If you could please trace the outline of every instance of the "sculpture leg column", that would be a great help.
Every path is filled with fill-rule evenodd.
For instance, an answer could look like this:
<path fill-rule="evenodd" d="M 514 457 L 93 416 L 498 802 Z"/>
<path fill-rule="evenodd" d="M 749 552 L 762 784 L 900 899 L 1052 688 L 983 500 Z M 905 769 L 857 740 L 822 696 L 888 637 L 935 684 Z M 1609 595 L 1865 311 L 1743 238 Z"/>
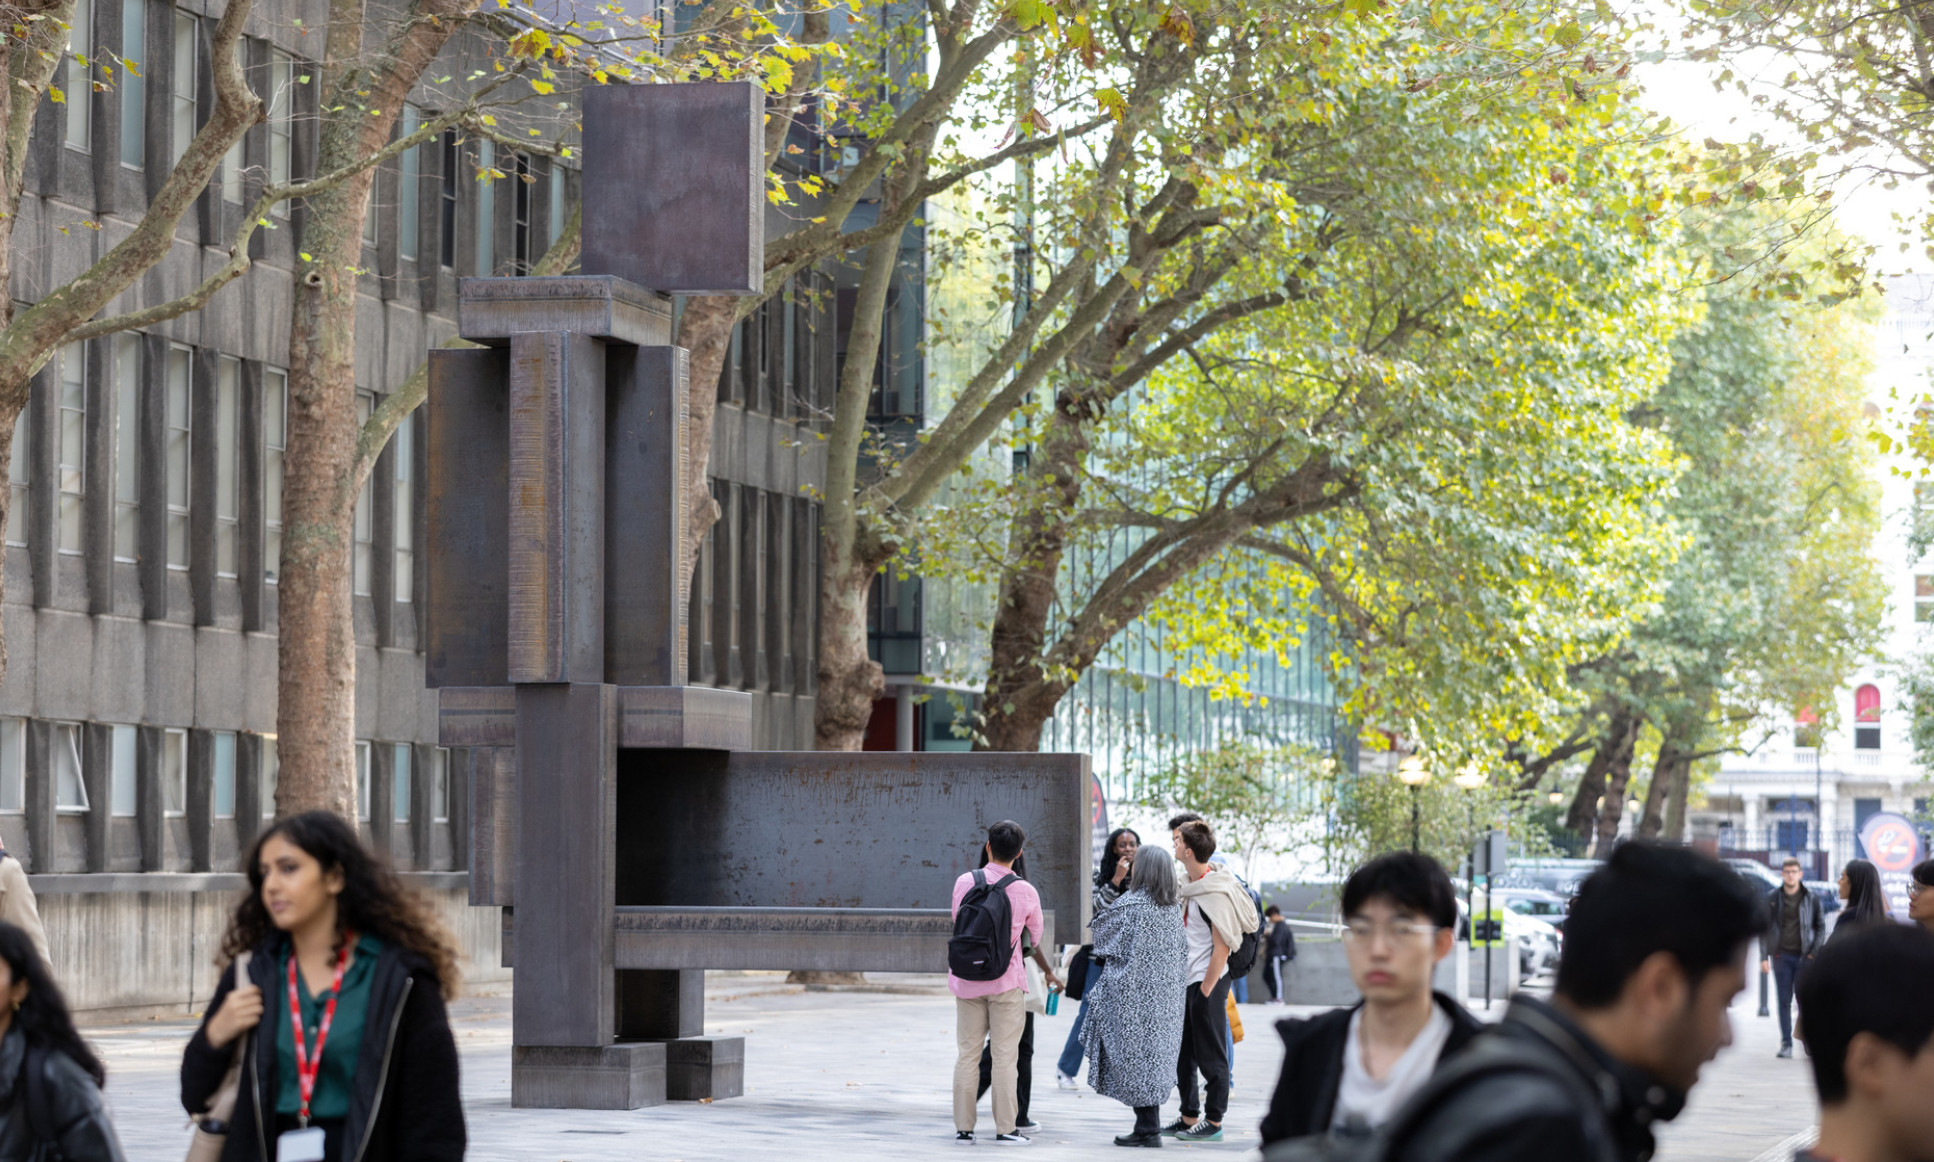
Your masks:
<path fill-rule="evenodd" d="M 715 1100 L 742 1095 L 744 1083 L 744 1040 L 742 1036 L 706 1035 L 704 1031 L 704 972 L 700 970 L 619 970 L 616 975 L 619 1038 L 657 1042 L 666 1054 L 666 1096 L 672 1100 Z"/>
<path fill-rule="evenodd" d="M 614 991 L 615 808 L 617 720 L 615 687 L 599 684 L 519 685 L 516 700 L 518 836 L 517 845 L 512 1104 L 517 1107 L 630 1109 L 665 1101 L 665 1048 L 654 1042 L 613 1043 L 617 1012 Z"/>

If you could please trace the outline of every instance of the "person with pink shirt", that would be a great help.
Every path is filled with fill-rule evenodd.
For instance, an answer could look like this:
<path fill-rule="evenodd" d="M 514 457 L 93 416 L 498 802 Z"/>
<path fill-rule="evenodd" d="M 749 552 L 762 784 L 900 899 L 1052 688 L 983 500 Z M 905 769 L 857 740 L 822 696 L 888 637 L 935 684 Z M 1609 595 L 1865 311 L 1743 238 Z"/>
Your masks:
<path fill-rule="evenodd" d="M 1016 1130 L 1018 1046 L 1025 1023 L 1026 961 L 1020 950 L 1024 931 L 1038 948 L 1044 927 L 1040 898 L 1034 887 L 1013 874 L 1013 864 L 1023 850 L 1026 835 L 1018 823 L 1005 820 L 989 826 L 986 843 L 987 866 L 959 876 L 951 898 L 957 928 L 949 949 L 949 989 L 956 998 L 958 1055 L 954 1073 L 953 1102 L 957 1142 L 974 1143 L 980 1060 L 984 1042 L 991 1048 L 993 1113 L 996 1126 L 995 1145 L 1028 1145 L 1031 1140 Z M 979 919 L 1004 917 L 1007 941 L 972 957 Z M 970 913 L 962 916 L 963 903 Z"/>

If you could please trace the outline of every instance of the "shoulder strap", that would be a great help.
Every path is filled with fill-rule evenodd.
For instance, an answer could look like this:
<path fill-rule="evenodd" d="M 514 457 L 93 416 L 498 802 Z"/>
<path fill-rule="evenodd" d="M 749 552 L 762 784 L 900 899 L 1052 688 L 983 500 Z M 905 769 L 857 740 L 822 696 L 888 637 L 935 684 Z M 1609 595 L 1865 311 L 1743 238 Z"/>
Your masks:
<path fill-rule="evenodd" d="M 1405 1144 L 1449 1098 L 1475 1080 L 1511 1073 L 1530 1073 L 1554 1077 L 1584 1105 L 1601 1109 L 1599 1096 L 1580 1079 L 1568 1062 L 1561 1065 L 1554 1057 L 1500 1035 L 1483 1036 L 1437 1069 L 1424 1086 L 1406 1105 L 1398 1119 L 1389 1124 L 1381 1157 L 1387 1160 L 1399 1158 Z"/>

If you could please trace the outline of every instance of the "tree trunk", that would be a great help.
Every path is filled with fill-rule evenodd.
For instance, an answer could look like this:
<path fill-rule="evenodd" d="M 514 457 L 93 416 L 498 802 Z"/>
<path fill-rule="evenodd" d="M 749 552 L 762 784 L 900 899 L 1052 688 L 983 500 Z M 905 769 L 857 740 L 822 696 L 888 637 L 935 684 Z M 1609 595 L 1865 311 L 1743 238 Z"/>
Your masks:
<path fill-rule="evenodd" d="M 709 462 L 717 407 L 718 383 L 737 320 L 741 300 L 730 296 L 695 296 L 687 300 L 681 313 L 676 343 L 689 351 L 688 389 L 687 508 L 688 518 L 684 584 L 689 585 L 704 538 L 718 519 L 721 511 L 709 488 Z"/>
<path fill-rule="evenodd" d="M 1596 858 L 1603 859 L 1609 856 L 1615 843 L 1624 808 L 1624 798 L 1630 779 L 1633 754 L 1642 720 L 1635 718 L 1625 735 L 1622 744 L 1613 752 L 1607 766 L 1603 808 L 1598 813 L 1596 824 L 1596 840 L 1591 853 Z"/>
<path fill-rule="evenodd" d="M 1672 842 L 1684 842 L 1686 835 L 1686 816 L 1690 785 L 1691 763 L 1689 759 L 1684 762 L 1668 792 L 1664 812 L 1662 836 L 1666 840 Z"/>
<path fill-rule="evenodd" d="M 1621 749 L 1629 747 L 1636 741 L 1637 717 L 1622 708 L 1612 711 L 1609 722 L 1581 778 L 1565 820 L 1565 826 L 1585 841 L 1593 834 L 1599 813 L 1598 800 L 1606 795 L 1607 777 Z"/>
<path fill-rule="evenodd" d="M 1683 830 L 1683 804 L 1696 749 L 1703 735 L 1703 718 L 1679 714 L 1667 723 L 1636 833 L 1641 838 L 1656 838 L 1665 832 L 1671 804 L 1676 801 L 1681 805 L 1679 824 L 1681 835 Z"/>

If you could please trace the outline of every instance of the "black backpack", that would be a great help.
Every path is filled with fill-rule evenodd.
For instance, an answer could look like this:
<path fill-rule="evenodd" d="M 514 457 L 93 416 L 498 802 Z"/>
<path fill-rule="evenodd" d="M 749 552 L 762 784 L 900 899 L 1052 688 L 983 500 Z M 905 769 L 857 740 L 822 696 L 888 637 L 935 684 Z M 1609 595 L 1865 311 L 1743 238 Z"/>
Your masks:
<path fill-rule="evenodd" d="M 955 912 L 953 933 L 948 945 L 948 969 L 957 978 L 968 981 L 996 981 L 1007 972 L 1015 950 L 1011 907 L 1005 888 L 1019 876 L 1008 875 L 990 884 L 984 870 L 975 870 L 973 885 L 963 897 Z"/>
<path fill-rule="evenodd" d="M 1260 928 L 1246 933 L 1237 947 L 1232 950 L 1226 963 L 1226 974 L 1229 979 L 1237 980 L 1247 976 L 1253 967 L 1257 958 L 1260 942 Z"/>

